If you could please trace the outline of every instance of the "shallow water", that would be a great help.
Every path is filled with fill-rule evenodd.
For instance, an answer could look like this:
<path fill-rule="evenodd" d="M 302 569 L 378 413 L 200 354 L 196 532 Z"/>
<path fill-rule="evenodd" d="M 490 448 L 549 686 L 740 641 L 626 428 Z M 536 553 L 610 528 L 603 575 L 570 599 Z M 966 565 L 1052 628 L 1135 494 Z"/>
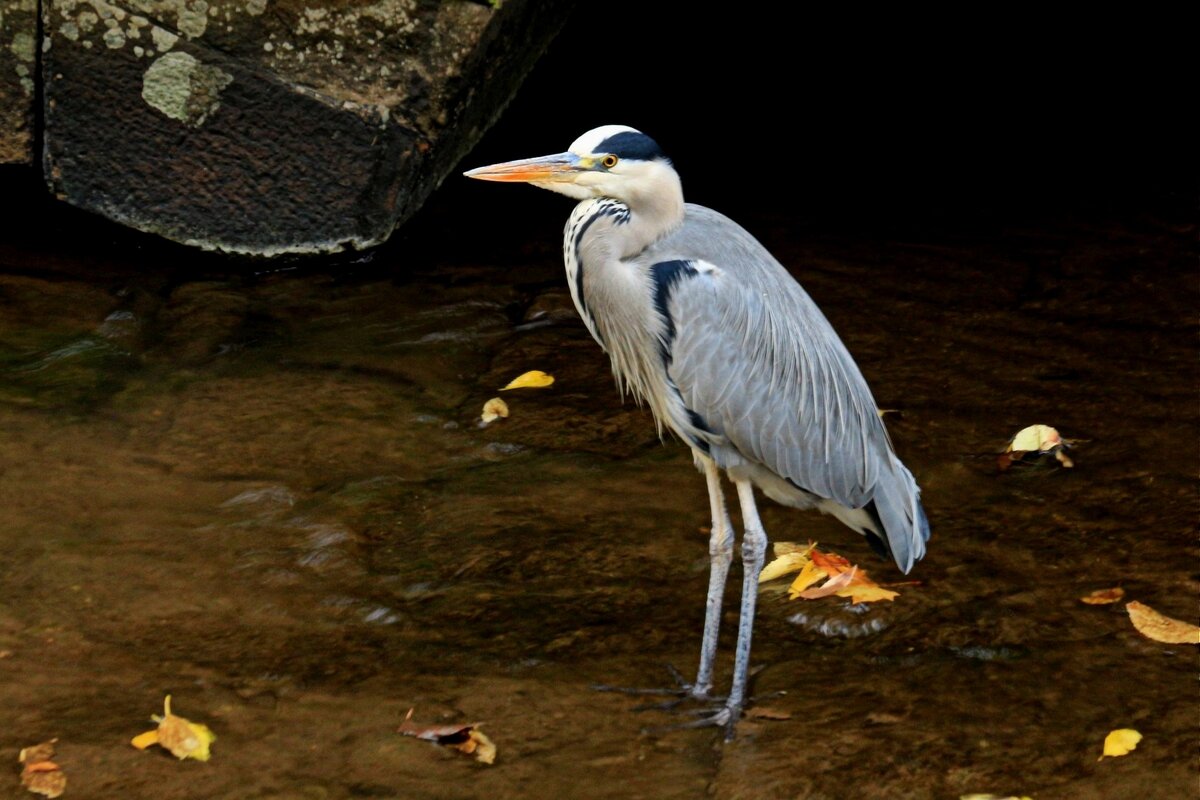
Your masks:
<path fill-rule="evenodd" d="M 71 797 L 346 798 L 932 798 L 982 792 L 1052 798 L 1189 796 L 1197 788 L 1196 647 L 1157 645 L 1132 630 L 1122 606 L 1086 607 L 1077 597 L 1113 585 L 1165 613 L 1196 621 L 1197 405 L 1195 227 L 1149 216 L 908 230 L 829 231 L 762 214 L 745 222 L 795 271 L 847 341 L 884 408 L 899 452 L 921 483 L 935 538 L 897 601 L 864 609 L 839 600 L 791 601 L 773 585 L 763 590 L 754 648 L 755 692 L 791 719 L 746 721 L 730 745 L 708 730 L 641 736 L 640 729 L 678 721 L 664 712 L 632 712 L 636 699 L 592 691 L 592 684 L 665 685 L 667 663 L 694 670 L 707 576 L 707 496 L 683 444 L 658 442 L 649 413 L 619 399 L 605 359 L 571 311 L 553 238 L 521 249 L 527 228 L 486 243 L 461 241 L 445 208 L 431 208 L 410 235 L 358 262 L 264 270 L 151 245 L 69 214 L 58 224 L 87 226 L 85 241 L 13 225 L 0 239 L 0 430 L 0 747 L 14 766 L 5 796 L 17 796 L 16 749 L 55 736 Z M 219 736 L 207 765 L 128 747 L 169 692 L 177 713 L 209 724 Z M 762 504 L 772 540 L 817 540 L 889 581 L 903 579 L 830 519 Z M 994 455 L 1021 426 L 1047 422 L 1078 442 L 1075 469 L 1033 465 L 998 474 Z M 409 707 L 420 722 L 481 722 L 500 750 L 495 767 L 395 733 Z M 556 375 L 553 389 L 507 393 L 512 417 L 481 429 L 479 409 L 508 379 L 530 368 Z M 1126 726 L 1146 735 L 1133 755 L 1096 763 L 1105 733 Z M 730 591 L 717 680 L 728 681 L 737 588 Z"/>

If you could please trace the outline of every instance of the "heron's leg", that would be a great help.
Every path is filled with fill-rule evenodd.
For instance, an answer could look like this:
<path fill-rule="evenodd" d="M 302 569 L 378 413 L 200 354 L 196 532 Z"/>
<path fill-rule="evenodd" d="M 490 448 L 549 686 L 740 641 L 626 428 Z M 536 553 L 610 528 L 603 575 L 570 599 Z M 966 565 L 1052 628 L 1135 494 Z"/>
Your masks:
<path fill-rule="evenodd" d="M 742 554 L 744 572 L 737 644 L 735 654 L 734 676 L 726 707 L 728 718 L 724 720 L 727 740 L 732 738 L 734 727 L 740 716 L 745 699 L 752 635 L 758 591 L 758 579 L 762 570 L 767 542 L 766 534 L 758 515 L 751 483 L 747 480 L 735 480 L 744 527 Z"/>
<path fill-rule="evenodd" d="M 720 479 L 719 469 L 713 460 L 699 453 L 695 453 L 695 459 L 705 474 L 709 496 L 712 522 L 709 549 L 711 565 L 700 661 L 696 679 L 689 692 L 692 696 L 698 698 L 706 697 L 711 688 L 724 591 L 733 553 L 733 530 L 726 507 Z"/>

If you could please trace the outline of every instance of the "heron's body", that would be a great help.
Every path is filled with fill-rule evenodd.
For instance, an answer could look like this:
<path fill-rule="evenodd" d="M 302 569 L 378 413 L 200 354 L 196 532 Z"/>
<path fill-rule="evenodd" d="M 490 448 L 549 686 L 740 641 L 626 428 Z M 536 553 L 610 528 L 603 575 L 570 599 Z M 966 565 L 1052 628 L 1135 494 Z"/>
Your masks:
<path fill-rule="evenodd" d="M 836 333 L 806 292 L 757 240 L 730 219 L 705 207 L 684 203 L 678 176 L 652 140 L 631 129 L 610 125 L 585 134 L 563 155 L 486 167 L 467 174 L 497 180 L 524 180 L 580 199 L 564 232 L 564 258 L 569 289 L 583 321 L 610 358 L 620 386 L 648 404 L 660 428 L 667 427 L 688 443 L 707 478 L 713 516 L 712 569 L 700 669 L 692 693 L 703 696 L 710 687 L 723 587 L 732 556 L 733 536 L 718 475 L 723 470 L 737 487 L 744 525 L 742 614 L 733 688 L 725 709 L 714 720 L 733 726 L 743 703 L 757 580 L 767 542 L 754 506 L 753 485 L 771 498 L 792 507 L 821 509 L 868 537 L 879 552 L 891 555 L 905 573 L 923 556 L 929 531 L 914 479 L 895 455 L 865 380 Z"/>

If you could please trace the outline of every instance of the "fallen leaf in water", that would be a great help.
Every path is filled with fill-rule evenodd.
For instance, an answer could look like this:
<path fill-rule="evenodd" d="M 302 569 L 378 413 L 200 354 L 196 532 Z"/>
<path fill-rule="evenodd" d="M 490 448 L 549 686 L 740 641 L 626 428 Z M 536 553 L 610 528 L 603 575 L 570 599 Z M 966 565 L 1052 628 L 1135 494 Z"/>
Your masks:
<path fill-rule="evenodd" d="M 21 775 L 21 785 L 30 792 L 52 798 L 60 797 L 65 791 L 67 779 L 59 766 L 51 760 L 54 756 L 57 739 L 53 739 L 21 750 L 18 757 L 19 762 L 23 764 Z"/>
<path fill-rule="evenodd" d="M 1063 439 L 1054 427 L 1038 424 L 1026 427 L 1017 433 L 998 457 L 998 465 L 1001 470 L 1006 470 L 1015 462 L 1030 454 L 1040 455 L 1050 453 L 1067 469 L 1075 466 L 1066 452 L 1066 448 L 1070 446 L 1071 442 Z"/>
<path fill-rule="evenodd" d="M 1032 452 L 1046 452 L 1054 447 L 1062 444 L 1062 439 L 1058 431 L 1051 426 L 1036 424 L 1027 427 L 1018 432 L 1011 441 L 1007 449 L 1011 451 Z"/>
<path fill-rule="evenodd" d="M 793 716 L 788 712 L 767 707 L 754 706 L 745 711 L 744 717 L 752 719 L 759 719 L 779 721 L 790 720 Z"/>
<path fill-rule="evenodd" d="M 869 578 L 866 572 L 860 569 L 838 554 L 818 550 L 813 541 L 803 547 L 794 543 L 780 543 L 776 545 L 775 559 L 762 570 L 759 579 L 761 583 L 796 571 L 800 572 L 788 588 L 790 599 L 817 599 L 832 595 L 849 598 L 854 604 L 892 600 L 900 594 L 892 589 L 882 587 Z M 828 577 L 827 583 L 813 589 L 815 584 Z"/>
<path fill-rule="evenodd" d="M 1081 602 L 1091 605 L 1101 605 L 1112 604 L 1117 602 L 1124 597 L 1125 593 L 1124 589 L 1120 587 L 1116 587 L 1107 589 L 1096 590 L 1080 598 Z"/>
<path fill-rule="evenodd" d="M 807 566 L 811 564 L 809 553 L 812 549 L 812 545 L 802 550 L 796 550 L 779 555 L 763 568 L 759 577 L 759 583 L 766 582 L 790 573 L 803 570 Z"/>
<path fill-rule="evenodd" d="M 499 418 L 507 418 L 509 415 L 509 410 L 505 401 L 500 398 L 492 398 L 484 404 L 481 415 L 481 419 L 484 424 L 488 424 Z"/>
<path fill-rule="evenodd" d="M 854 567 L 849 560 L 835 553 L 821 551 L 814 549 L 812 556 L 813 563 L 824 571 L 831 577 L 841 574 L 850 570 Z"/>
<path fill-rule="evenodd" d="M 484 734 L 476 728 L 471 730 L 469 742 L 474 746 L 470 749 L 460 746 L 463 751 L 469 753 L 474 753 L 476 760 L 489 765 L 494 764 L 497 752 L 495 744 Z"/>
<path fill-rule="evenodd" d="M 776 557 L 781 557 L 790 553 L 798 552 L 809 553 L 815 545 L 815 542 L 810 541 L 806 544 L 794 542 L 787 542 L 781 541 L 773 544 L 773 555 Z"/>
<path fill-rule="evenodd" d="M 18 758 L 20 763 L 27 764 L 32 764 L 51 760 L 55 754 L 55 745 L 59 739 L 55 738 L 43 743 L 25 748 L 20 751 Z"/>
<path fill-rule="evenodd" d="M 977 793 L 960 796 L 960 800 L 1032 800 L 1032 798 L 1025 796 L 1017 796 L 1007 795 L 1003 796 L 986 793 L 980 794 Z"/>
<path fill-rule="evenodd" d="M 1104 757 L 1116 757 L 1123 756 L 1135 749 L 1143 737 L 1141 733 L 1132 729 L 1119 729 L 1109 732 L 1104 741 L 1103 752 L 1098 761 L 1103 760 Z"/>
<path fill-rule="evenodd" d="M 1165 616 L 1148 606 L 1137 601 L 1130 601 L 1126 606 L 1131 622 L 1138 631 L 1149 638 L 1159 642 L 1175 644 L 1200 644 L 1200 627 L 1180 620 Z"/>
<path fill-rule="evenodd" d="M 885 601 L 892 601 L 899 593 L 880 586 L 868 577 L 867 572 L 853 565 L 845 558 L 835 553 L 825 553 L 814 548 L 812 555 L 812 563 L 832 578 L 853 572 L 852 577 L 837 590 L 833 592 L 836 596 L 848 598 L 854 603 Z M 806 597 L 808 596 L 798 592 L 798 596 Z M 825 584 L 821 589 L 825 588 L 830 584 Z"/>
<path fill-rule="evenodd" d="M 436 743 L 443 746 L 452 747 L 462 752 L 475 755 L 477 761 L 488 764 L 493 764 L 496 756 L 497 750 L 493 742 L 478 729 L 481 723 L 442 725 L 419 725 L 411 721 L 414 709 L 410 709 L 397 731 L 401 734 Z"/>
<path fill-rule="evenodd" d="M 808 589 L 797 593 L 796 597 L 807 599 L 817 599 L 831 595 L 836 594 L 850 583 L 854 578 L 856 574 L 856 570 L 852 569 L 848 572 L 842 573 L 829 579 L 826 583 L 819 587 Z"/>
<path fill-rule="evenodd" d="M 810 560 L 805 565 L 789 587 L 789 599 L 796 599 L 806 590 L 816 583 L 824 578 L 829 577 L 828 573 L 823 570 Z"/>
<path fill-rule="evenodd" d="M 181 760 L 191 758 L 206 762 L 210 757 L 210 746 L 217 738 L 207 726 L 187 720 L 171 713 L 171 696 L 167 695 L 164 700 L 164 716 L 152 715 L 152 720 L 159 723 L 157 729 L 140 734 L 131 740 L 131 744 L 138 749 L 145 749 L 152 745 L 157 744 L 166 749 Z"/>
<path fill-rule="evenodd" d="M 866 582 L 854 581 L 846 588 L 836 593 L 842 597 L 848 597 L 853 604 L 886 601 L 892 601 L 900 594 L 896 591 L 885 588 L 869 580 Z"/>
<path fill-rule="evenodd" d="M 554 383 L 554 377 L 540 370 L 535 370 L 524 373 L 511 381 L 500 390 L 503 391 L 520 388 L 542 388 L 550 386 Z"/>

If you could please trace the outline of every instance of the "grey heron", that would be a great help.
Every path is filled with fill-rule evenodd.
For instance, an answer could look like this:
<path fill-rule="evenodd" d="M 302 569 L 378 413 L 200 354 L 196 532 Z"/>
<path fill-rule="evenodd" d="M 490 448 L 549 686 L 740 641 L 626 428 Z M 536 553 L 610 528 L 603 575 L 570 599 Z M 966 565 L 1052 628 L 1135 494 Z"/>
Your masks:
<path fill-rule="evenodd" d="M 710 698 L 724 587 L 733 555 L 734 536 L 719 475 L 723 470 L 736 488 L 743 524 L 742 555 L 744 570 L 733 680 L 724 704 L 702 722 L 723 726 L 729 739 L 744 707 L 759 574 L 768 541 L 756 508 L 754 489 L 787 506 L 819 509 L 866 536 L 874 548 L 907 573 L 924 554 L 930 530 L 914 478 L 895 453 L 864 377 L 825 316 L 791 274 L 745 229 L 716 211 L 684 201 L 680 177 L 655 140 L 633 128 L 609 124 L 584 133 L 564 153 L 496 164 L 468 171 L 466 177 L 493 181 L 524 182 L 579 200 L 566 225 L 563 248 L 568 287 L 581 319 L 610 358 L 619 387 L 648 404 L 661 434 L 664 425 L 690 445 L 696 465 L 706 478 L 712 518 L 709 548 L 711 568 L 698 673 L 687 693 L 700 700 Z"/>

